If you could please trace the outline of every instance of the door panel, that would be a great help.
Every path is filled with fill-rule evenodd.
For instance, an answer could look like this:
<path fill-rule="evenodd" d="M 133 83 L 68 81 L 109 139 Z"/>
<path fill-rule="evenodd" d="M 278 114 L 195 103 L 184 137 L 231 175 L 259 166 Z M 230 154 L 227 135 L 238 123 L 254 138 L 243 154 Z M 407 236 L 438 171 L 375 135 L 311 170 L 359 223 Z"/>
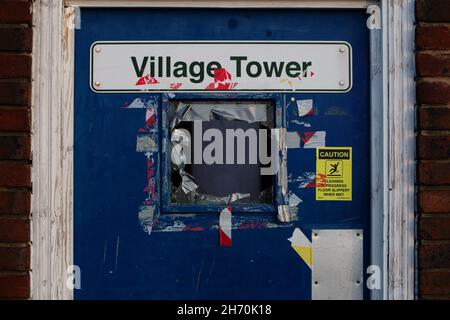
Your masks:
<path fill-rule="evenodd" d="M 312 299 L 312 270 L 289 240 L 297 227 L 312 242 L 312 229 L 361 229 L 364 235 L 363 271 L 368 266 L 370 239 L 370 106 L 369 33 L 364 10 L 187 9 L 128 9 L 82 8 L 81 13 L 81 28 L 75 31 L 74 180 L 74 262 L 81 268 L 82 288 L 74 291 L 77 299 Z M 151 40 L 181 40 L 346 41 L 352 46 L 353 88 L 347 93 L 282 93 L 273 98 L 281 112 L 278 121 L 290 132 L 297 132 L 300 138 L 300 148 L 287 149 L 288 190 L 301 200 L 296 221 L 284 224 L 277 221 L 276 212 L 239 212 L 233 215 L 233 244 L 229 247 L 219 246 L 218 212 L 196 212 L 194 207 L 183 213 L 162 212 L 162 199 L 168 190 L 162 183 L 167 152 L 164 129 L 167 124 L 163 109 L 171 95 L 156 93 L 149 94 L 95 93 L 89 87 L 90 47 L 95 41 L 147 41 Z M 325 131 L 325 146 L 330 147 L 352 147 L 352 201 L 316 201 L 316 148 L 304 148 L 310 135 Z M 144 232 L 137 212 L 150 204 L 155 205 L 155 214 L 161 214 L 150 232 Z M 137 150 L 137 136 L 150 133 L 159 146 L 150 158 Z M 298 100 L 313 100 L 313 111 L 303 116 L 299 115 Z M 258 94 L 232 95 L 234 99 L 259 99 Z M 155 188 L 153 198 L 149 199 L 149 186 Z M 224 96 L 218 93 L 210 96 L 219 99 Z M 364 289 L 364 297 L 368 299 L 368 292 Z"/>

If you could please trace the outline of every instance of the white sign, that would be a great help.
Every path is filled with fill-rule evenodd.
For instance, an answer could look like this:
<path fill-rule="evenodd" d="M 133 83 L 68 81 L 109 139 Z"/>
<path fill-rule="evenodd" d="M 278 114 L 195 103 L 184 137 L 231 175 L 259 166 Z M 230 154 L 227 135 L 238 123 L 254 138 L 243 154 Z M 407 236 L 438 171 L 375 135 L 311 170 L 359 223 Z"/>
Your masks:
<path fill-rule="evenodd" d="M 148 91 L 153 92 L 176 91 L 254 91 L 277 92 L 293 91 L 306 92 L 348 92 L 352 86 L 352 57 L 351 46 L 346 42 L 294 42 L 290 41 L 276 42 L 247 42 L 224 41 L 192 42 L 95 42 L 91 47 L 91 64 L 90 85 L 94 92 L 137 92 Z"/>

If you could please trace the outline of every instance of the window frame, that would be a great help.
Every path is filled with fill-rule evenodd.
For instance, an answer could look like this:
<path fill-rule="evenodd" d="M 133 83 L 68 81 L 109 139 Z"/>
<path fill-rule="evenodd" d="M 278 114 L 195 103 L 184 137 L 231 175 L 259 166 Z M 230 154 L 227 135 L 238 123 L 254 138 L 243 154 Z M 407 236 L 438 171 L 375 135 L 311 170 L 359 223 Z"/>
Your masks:
<path fill-rule="evenodd" d="M 162 214 L 179 213 L 198 213 L 213 212 L 217 213 L 224 209 L 224 204 L 211 205 L 207 204 L 174 204 L 170 202 L 171 189 L 170 124 L 170 103 L 173 101 L 197 101 L 201 100 L 208 101 L 269 101 L 273 102 L 273 125 L 272 129 L 282 129 L 285 124 L 285 111 L 283 106 L 285 105 L 285 96 L 280 93 L 210 93 L 162 93 L 161 105 L 160 148 L 161 157 L 160 162 L 161 166 L 160 177 L 162 184 L 160 195 L 161 210 Z M 277 214 L 277 206 L 283 203 L 280 189 L 277 182 L 279 177 L 279 171 L 274 175 L 273 192 L 273 198 L 274 200 L 272 204 L 233 204 L 233 212 L 238 213 L 266 213 Z"/>

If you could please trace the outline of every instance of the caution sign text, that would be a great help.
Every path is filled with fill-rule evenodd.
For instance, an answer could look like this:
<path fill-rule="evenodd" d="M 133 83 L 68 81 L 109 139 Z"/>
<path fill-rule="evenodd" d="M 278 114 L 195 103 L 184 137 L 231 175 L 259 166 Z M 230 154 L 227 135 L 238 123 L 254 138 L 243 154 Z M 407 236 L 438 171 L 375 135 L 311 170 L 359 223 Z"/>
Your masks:
<path fill-rule="evenodd" d="M 316 148 L 316 177 L 317 181 L 316 186 L 316 201 L 352 201 L 352 147 L 327 147 L 325 148 Z"/>

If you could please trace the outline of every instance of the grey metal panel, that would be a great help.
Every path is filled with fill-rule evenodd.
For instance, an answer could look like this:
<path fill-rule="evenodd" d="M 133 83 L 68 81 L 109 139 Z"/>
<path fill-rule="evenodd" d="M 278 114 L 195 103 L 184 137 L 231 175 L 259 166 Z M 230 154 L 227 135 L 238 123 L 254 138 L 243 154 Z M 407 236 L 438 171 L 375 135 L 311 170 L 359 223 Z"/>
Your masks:
<path fill-rule="evenodd" d="M 357 300 L 363 298 L 363 233 L 362 229 L 345 230 L 316 230 L 312 230 L 312 300 Z"/>

